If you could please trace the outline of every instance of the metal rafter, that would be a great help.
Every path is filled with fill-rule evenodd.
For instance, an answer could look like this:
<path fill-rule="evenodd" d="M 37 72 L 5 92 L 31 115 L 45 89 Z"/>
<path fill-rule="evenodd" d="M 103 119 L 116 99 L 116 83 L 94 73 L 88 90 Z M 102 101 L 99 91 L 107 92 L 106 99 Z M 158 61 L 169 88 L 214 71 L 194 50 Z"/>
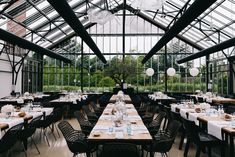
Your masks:
<path fill-rule="evenodd" d="M 91 49 L 103 63 L 104 63 L 108 62 L 106 60 L 100 51 L 95 43 L 89 35 L 82 24 L 81 23 L 77 17 L 74 12 L 69 5 L 66 0 L 54 1 L 56 0 L 47 0 L 55 9 L 63 18 L 68 24 L 83 40 Z"/>
<path fill-rule="evenodd" d="M 58 54 L 53 52 L 53 51 L 46 49 L 33 43 L 26 40 L 15 35 L 4 30 L 0 28 L 0 39 L 10 43 L 14 45 L 16 45 L 22 48 L 30 50 L 40 54 L 50 56 L 50 57 L 58 59 L 63 61 L 66 62 L 70 63 L 72 61 Z"/>
<path fill-rule="evenodd" d="M 143 65 L 149 59 L 165 45 L 174 37 L 188 25 L 197 17 L 203 12 L 211 6 L 216 0 L 211 0 L 207 1 L 201 0 L 196 0 L 187 10 L 177 21 L 166 33 L 157 43 L 144 58 L 142 61 Z"/>

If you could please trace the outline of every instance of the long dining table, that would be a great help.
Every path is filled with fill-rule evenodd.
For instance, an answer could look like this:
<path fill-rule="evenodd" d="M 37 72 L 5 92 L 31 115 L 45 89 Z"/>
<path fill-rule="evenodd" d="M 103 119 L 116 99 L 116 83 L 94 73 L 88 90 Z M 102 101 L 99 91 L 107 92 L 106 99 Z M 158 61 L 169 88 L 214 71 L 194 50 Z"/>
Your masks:
<path fill-rule="evenodd" d="M 235 128 L 235 117 L 228 119 L 225 118 L 225 114 L 219 114 L 217 110 L 209 108 L 204 112 L 199 112 L 198 114 L 195 110 L 195 108 L 199 108 L 201 106 L 199 105 L 195 105 L 190 107 L 184 104 L 172 104 L 171 107 L 171 111 L 179 113 L 182 118 L 185 118 L 195 122 L 195 124 L 201 127 L 207 131 L 207 133 L 212 135 L 216 137 L 221 140 L 225 141 L 229 146 L 229 156 L 232 157 L 235 155 L 234 152 L 234 146 Z M 232 117 L 232 114 L 228 116 Z M 201 103 L 204 104 L 206 103 Z"/>
<path fill-rule="evenodd" d="M 130 97 L 130 96 L 125 94 L 123 97 L 126 104 L 127 103 L 132 103 L 132 101 Z M 109 101 L 111 103 L 115 103 L 118 96 L 119 95 L 114 94 L 114 96 L 113 94 Z"/>
<path fill-rule="evenodd" d="M 19 116 L 19 113 L 21 112 L 13 112 L 11 116 L 8 118 L 5 117 L 4 113 L 1 113 L 0 116 L 0 139 L 1 139 L 3 135 L 2 131 L 6 130 L 18 124 L 23 123 L 24 123 L 24 127 L 27 127 L 28 123 L 31 119 L 35 118 L 41 115 L 43 115 L 43 117 L 49 115 L 53 110 L 53 108 L 44 108 L 36 107 L 29 111 L 24 111 L 25 113 L 26 114 L 22 117 Z M 27 141 L 23 141 L 26 149 L 27 149 Z"/>
<path fill-rule="evenodd" d="M 133 104 L 126 104 L 126 112 L 127 114 L 122 117 L 124 118 L 115 124 L 115 118 L 116 116 L 114 114 L 115 104 L 111 103 L 109 103 L 105 109 L 88 137 L 88 140 L 93 143 L 98 144 L 103 144 L 109 142 L 125 142 L 137 144 L 151 144 L 152 140 L 152 138 L 148 130 L 145 126 L 141 118 L 135 108 Z M 127 129 L 131 129 L 131 131 L 129 130 Z"/>

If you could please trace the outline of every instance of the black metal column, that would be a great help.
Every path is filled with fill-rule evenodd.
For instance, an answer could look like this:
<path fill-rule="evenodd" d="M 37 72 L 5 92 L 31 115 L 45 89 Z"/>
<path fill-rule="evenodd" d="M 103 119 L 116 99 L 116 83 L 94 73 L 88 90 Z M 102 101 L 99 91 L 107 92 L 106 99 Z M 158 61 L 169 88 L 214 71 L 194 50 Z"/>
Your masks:
<path fill-rule="evenodd" d="M 234 86 L 233 88 L 234 82 L 233 84 L 234 77 L 233 66 L 233 62 L 229 62 L 229 70 L 228 85 L 228 94 L 233 94 L 233 90 Z"/>
<path fill-rule="evenodd" d="M 167 45 L 165 45 L 165 48 L 164 61 L 165 59 L 164 64 L 165 62 L 164 67 L 165 81 L 165 92 L 167 92 L 167 79 L 168 81 L 167 76 L 167 66 L 168 68 L 167 61 Z"/>
<path fill-rule="evenodd" d="M 208 92 L 209 91 L 208 87 L 209 81 L 209 55 L 207 55 L 206 58 L 206 91 Z"/>
<path fill-rule="evenodd" d="M 81 90 L 83 93 L 83 61 L 84 59 L 83 58 L 84 54 L 83 49 L 84 51 L 83 44 L 83 39 L 81 42 L 81 81 L 80 79 Z"/>

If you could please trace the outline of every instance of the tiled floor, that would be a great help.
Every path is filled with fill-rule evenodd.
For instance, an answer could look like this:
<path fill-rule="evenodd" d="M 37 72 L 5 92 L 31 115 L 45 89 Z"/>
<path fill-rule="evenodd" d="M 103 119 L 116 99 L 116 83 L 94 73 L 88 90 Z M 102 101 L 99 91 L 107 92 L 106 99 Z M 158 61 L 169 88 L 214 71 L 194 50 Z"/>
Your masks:
<path fill-rule="evenodd" d="M 65 141 L 62 136 L 59 138 L 57 132 L 54 132 L 57 138 L 56 142 L 52 134 L 49 134 L 49 141 L 51 146 L 49 147 L 43 137 L 40 141 L 39 135 L 34 137 L 37 144 L 41 153 L 42 154 L 38 154 L 37 150 L 35 148 L 29 140 L 27 155 L 28 153 L 28 157 L 72 157 L 73 155 L 69 150 Z M 179 141 L 179 137 L 177 137 L 174 144 L 172 149 L 171 150 L 168 154 L 169 157 L 183 157 L 183 151 L 178 149 Z M 25 157 L 25 156 L 22 150 L 23 146 L 19 143 L 17 143 L 14 148 L 10 151 L 9 156 L 10 157 Z M 75 128 L 79 129 L 79 125 L 76 119 L 72 119 L 68 121 L 73 125 L 74 129 Z M 188 157 L 194 157 L 195 155 L 195 148 L 191 147 L 188 154 Z M 6 153 L 4 154 L 0 154 L 0 157 L 6 157 Z M 79 157 L 83 157 L 86 155 L 84 154 L 80 155 L 77 156 Z M 205 157 L 206 155 L 202 153 L 201 156 L 201 157 Z M 155 157 L 158 156 L 158 157 L 162 155 L 158 154 L 155 154 Z"/>

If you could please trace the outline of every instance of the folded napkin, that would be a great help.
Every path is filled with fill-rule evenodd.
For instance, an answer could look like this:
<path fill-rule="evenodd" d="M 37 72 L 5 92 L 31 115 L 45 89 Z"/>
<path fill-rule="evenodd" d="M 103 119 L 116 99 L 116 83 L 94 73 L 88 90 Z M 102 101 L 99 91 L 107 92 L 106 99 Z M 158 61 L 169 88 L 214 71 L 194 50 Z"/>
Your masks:
<path fill-rule="evenodd" d="M 177 104 L 171 104 L 171 110 L 172 112 L 176 112 L 176 107 L 180 105 Z"/>
<path fill-rule="evenodd" d="M 96 125 L 93 129 L 93 130 L 98 131 L 98 130 L 101 131 L 107 131 L 109 128 L 109 126 L 100 125 Z"/>
<path fill-rule="evenodd" d="M 118 139 L 123 139 L 124 137 L 123 132 L 116 132 L 115 134 L 115 138 Z"/>
<path fill-rule="evenodd" d="M 196 119 L 199 117 L 207 115 L 204 113 L 189 113 L 188 119 L 191 121 L 194 121 L 196 125 L 199 125 L 199 121 Z"/>

